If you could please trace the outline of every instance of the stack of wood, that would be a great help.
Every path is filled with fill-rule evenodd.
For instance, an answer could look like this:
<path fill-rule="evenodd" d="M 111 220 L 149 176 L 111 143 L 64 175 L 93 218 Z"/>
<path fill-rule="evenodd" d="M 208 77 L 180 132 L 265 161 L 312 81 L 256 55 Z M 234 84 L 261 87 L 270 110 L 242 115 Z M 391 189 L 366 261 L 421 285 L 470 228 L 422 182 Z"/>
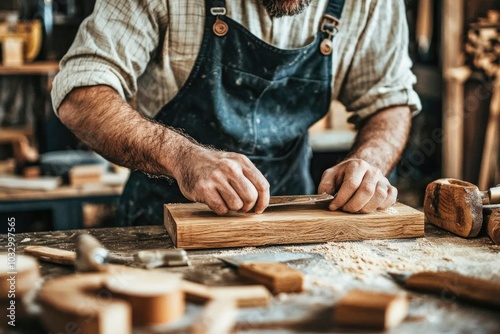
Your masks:
<path fill-rule="evenodd" d="M 465 50 L 470 60 L 470 64 L 472 68 L 483 71 L 489 77 L 496 77 L 500 70 L 500 12 L 498 11 L 490 10 L 486 18 L 480 18 L 479 21 L 471 24 L 467 34 L 467 42 L 465 46 Z"/>

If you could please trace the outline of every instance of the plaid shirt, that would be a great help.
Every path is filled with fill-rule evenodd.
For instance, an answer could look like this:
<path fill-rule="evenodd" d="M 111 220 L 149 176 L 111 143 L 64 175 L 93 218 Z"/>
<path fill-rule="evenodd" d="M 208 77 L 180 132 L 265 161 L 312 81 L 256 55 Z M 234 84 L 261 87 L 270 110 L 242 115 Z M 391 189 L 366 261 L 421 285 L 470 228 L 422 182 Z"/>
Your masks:
<path fill-rule="evenodd" d="M 127 99 L 136 96 L 137 110 L 149 117 L 154 117 L 161 107 L 174 97 L 186 81 L 197 57 L 203 35 L 205 8 L 203 0 L 98 0 L 93 14 L 83 22 L 72 46 L 61 62 L 61 70 L 55 78 L 52 93 L 53 105 L 56 110 L 67 94 L 75 87 L 98 85 L 109 85 Z M 340 29 L 334 40 L 334 58 L 333 65 L 334 81 L 332 98 L 341 101 L 352 114 L 351 121 L 356 122 L 379 110 L 396 105 L 408 105 L 414 113 L 420 110 L 420 101 L 412 87 L 417 80 L 411 71 L 412 64 L 408 54 L 408 31 L 403 0 L 347 0 L 343 10 Z M 259 0 L 243 0 L 239 1 L 226 1 L 227 15 L 244 26 L 252 33 L 265 42 L 284 49 L 304 46 L 318 30 L 327 0 L 316 0 L 302 13 L 292 17 L 270 18 Z"/>

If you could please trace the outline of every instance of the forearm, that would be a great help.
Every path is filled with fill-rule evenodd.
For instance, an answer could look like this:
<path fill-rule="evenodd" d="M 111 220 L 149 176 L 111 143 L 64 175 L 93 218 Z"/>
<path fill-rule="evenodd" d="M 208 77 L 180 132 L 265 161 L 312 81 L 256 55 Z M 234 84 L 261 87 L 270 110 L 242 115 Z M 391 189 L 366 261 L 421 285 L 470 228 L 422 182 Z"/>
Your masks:
<path fill-rule="evenodd" d="M 359 131 L 354 144 L 346 159 L 360 159 L 364 160 L 373 166 L 379 168 L 385 176 L 392 170 L 399 159 L 406 145 L 408 138 L 411 125 L 411 113 L 409 108 L 405 106 L 398 106 L 389 108 L 381 111 L 369 118 Z"/>
<path fill-rule="evenodd" d="M 61 120 L 77 137 L 94 150 L 113 162 L 134 170 L 139 170 L 150 174 L 174 176 L 179 168 L 176 163 L 187 153 L 196 146 L 191 140 L 173 130 L 166 127 L 144 117 L 121 98 L 117 92 L 108 86 L 93 86 L 75 89 L 68 95 L 60 106 L 58 112 Z"/>

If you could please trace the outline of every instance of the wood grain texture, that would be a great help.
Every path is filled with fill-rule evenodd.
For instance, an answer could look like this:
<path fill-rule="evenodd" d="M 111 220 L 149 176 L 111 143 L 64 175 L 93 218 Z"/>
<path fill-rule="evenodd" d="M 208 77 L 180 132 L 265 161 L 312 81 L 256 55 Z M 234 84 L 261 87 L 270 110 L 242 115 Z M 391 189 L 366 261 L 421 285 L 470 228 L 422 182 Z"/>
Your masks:
<path fill-rule="evenodd" d="M 342 297 L 335 306 L 334 317 L 335 323 L 342 326 L 367 328 L 376 329 L 385 329 L 395 327 L 407 316 L 409 307 L 408 297 L 404 294 L 395 294 L 357 290 L 352 290 Z"/>
<path fill-rule="evenodd" d="M 251 263 L 244 263 L 239 266 L 238 270 L 241 275 L 265 286 L 272 292 L 276 294 L 279 293 L 291 293 L 302 292 L 304 279 L 302 272 L 301 272 L 282 263 L 260 262 L 255 262 Z"/>
<path fill-rule="evenodd" d="M 463 148 L 461 145 L 463 142 L 463 101 L 459 100 L 463 93 L 459 93 L 461 89 L 459 83 L 448 81 L 445 82 L 445 92 L 443 104 L 443 146 L 442 153 L 443 175 L 447 177 L 462 178 L 462 172 Z M 443 74 L 446 74 L 449 69 L 463 65 L 462 49 L 464 8 L 461 1 L 459 6 L 456 0 L 443 0 L 442 5 L 442 9 L 443 17 L 441 27 L 441 40 L 443 41 L 442 52 L 442 66 Z M 457 92 L 460 94 L 458 98 L 453 94 Z"/>
<path fill-rule="evenodd" d="M 496 167 L 497 168 L 499 137 L 498 136 L 500 117 L 500 70 L 496 78 L 493 82 L 492 87 L 492 95 L 490 105 L 489 118 L 487 126 L 484 145 L 478 184 L 480 189 L 485 189 L 492 185 L 490 184 L 493 180 Z"/>
<path fill-rule="evenodd" d="M 500 245 L 500 205 L 490 205 L 492 206 L 483 207 L 484 220 L 485 228 L 486 232 L 491 239 L 496 245 Z"/>
<path fill-rule="evenodd" d="M 187 204 L 167 204 L 164 208 L 164 225 L 176 247 L 188 249 L 201 249 L 288 244 L 374 239 L 399 238 L 407 238 L 420 237 L 424 235 L 424 214 L 399 202 L 385 211 L 379 211 L 368 214 L 351 214 L 338 211 L 330 211 L 324 206 L 296 206 L 273 208 L 268 208 L 263 214 L 243 213 L 232 212 L 224 216 L 218 216 L 209 209 L 206 205 L 198 203 Z"/>
<path fill-rule="evenodd" d="M 438 293 L 444 296 L 448 300 L 454 298 L 463 299 L 475 302 L 481 305 L 487 305 L 500 306 L 500 282 L 496 281 L 491 281 L 462 275 L 455 272 L 448 271 L 444 272 L 429 272 L 422 272 L 411 275 L 407 280 L 405 285 L 407 288 Z"/>
<path fill-rule="evenodd" d="M 427 186 L 424 201 L 424 210 L 426 219 L 431 223 L 439 227 L 463 237 L 473 237 L 477 236 L 481 228 L 483 219 L 482 208 L 482 196 L 478 188 L 474 185 L 468 182 L 452 179 L 440 179 L 432 182 Z"/>

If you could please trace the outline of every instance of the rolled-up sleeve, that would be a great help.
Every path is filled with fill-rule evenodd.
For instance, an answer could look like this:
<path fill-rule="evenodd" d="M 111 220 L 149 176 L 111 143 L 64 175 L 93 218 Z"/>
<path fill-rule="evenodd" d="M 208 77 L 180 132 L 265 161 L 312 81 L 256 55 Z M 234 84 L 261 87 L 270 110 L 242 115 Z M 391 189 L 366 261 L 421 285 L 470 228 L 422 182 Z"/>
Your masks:
<path fill-rule="evenodd" d="M 129 99 L 134 96 L 137 90 L 137 79 L 144 71 L 149 61 L 153 57 L 158 45 L 160 36 L 158 22 L 158 17 L 165 8 L 153 7 L 148 0 L 115 0 L 111 1 L 103 0 L 97 0 L 94 11 L 81 25 L 71 48 L 61 61 L 60 66 L 60 71 L 54 79 L 52 94 L 53 106 L 56 112 L 63 100 L 74 88 L 87 86 L 104 85 L 112 87 L 125 99 Z M 156 5 L 164 2 L 154 1 Z"/>
<path fill-rule="evenodd" d="M 358 125 L 365 119 L 376 112 L 393 106 L 406 105 L 410 107 L 411 111 L 415 114 L 421 109 L 421 104 L 418 96 L 412 87 L 416 82 L 416 78 L 411 70 L 412 62 L 408 53 L 409 36 L 404 4 L 403 0 L 374 0 L 371 5 L 366 25 L 357 43 L 353 58 L 338 98 L 346 107 L 347 111 L 354 113 L 348 120 Z"/>

